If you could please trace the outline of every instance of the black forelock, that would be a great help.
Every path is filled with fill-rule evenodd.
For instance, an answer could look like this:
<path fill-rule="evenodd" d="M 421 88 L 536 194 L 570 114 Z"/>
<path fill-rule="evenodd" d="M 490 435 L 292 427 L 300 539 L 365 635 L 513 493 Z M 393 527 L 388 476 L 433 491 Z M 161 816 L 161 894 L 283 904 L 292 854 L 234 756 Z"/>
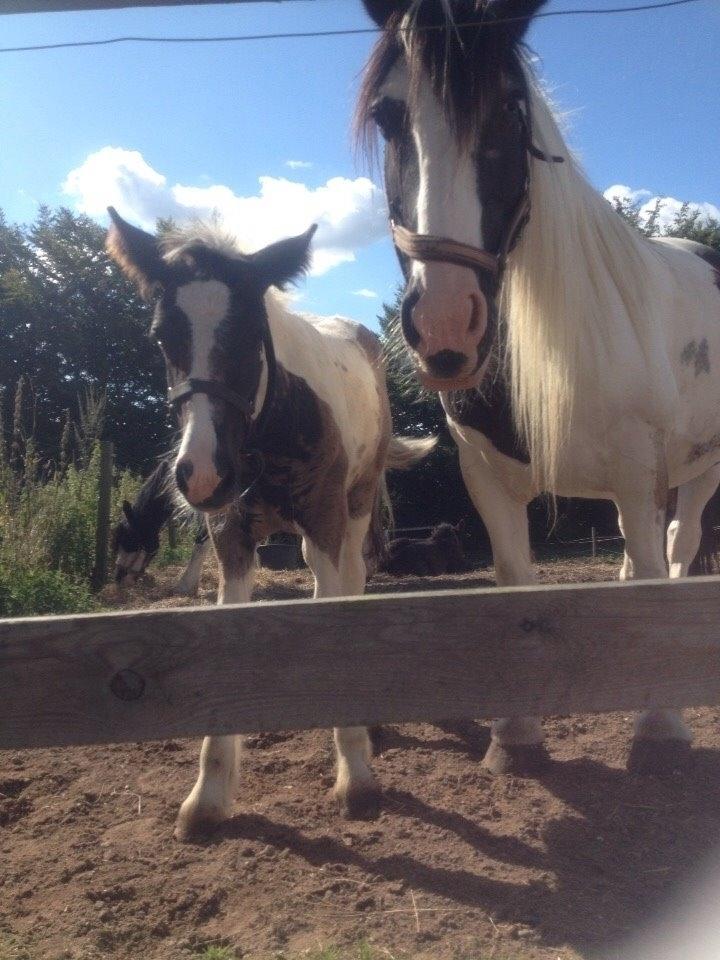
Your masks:
<path fill-rule="evenodd" d="M 532 15 L 543 0 L 496 0 L 490 3 L 479 0 L 454 0 L 449 21 L 446 6 L 438 0 L 419 0 L 411 8 L 409 25 L 404 44 L 401 39 L 402 10 L 391 15 L 367 65 L 358 102 L 356 125 L 359 137 L 367 143 L 372 140 L 367 128 L 372 126 L 372 108 L 381 87 L 398 58 L 404 50 L 411 80 L 411 97 L 416 94 L 421 77 L 427 77 L 444 109 L 451 126 L 461 140 L 472 140 L 477 134 L 477 126 L 502 94 L 504 80 L 509 73 L 522 82 L 520 62 L 523 34 Z"/>

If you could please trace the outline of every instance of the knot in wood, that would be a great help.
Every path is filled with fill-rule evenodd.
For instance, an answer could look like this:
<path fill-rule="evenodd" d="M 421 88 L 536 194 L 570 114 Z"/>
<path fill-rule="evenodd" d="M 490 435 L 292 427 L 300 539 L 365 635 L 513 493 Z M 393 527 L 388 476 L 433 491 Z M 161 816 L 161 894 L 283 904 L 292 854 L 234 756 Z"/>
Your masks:
<path fill-rule="evenodd" d="M 112 678 L 110 682 L 110 688 L 113 694 L 120 699 L 127 702 L 137 700 L 143 695 L 146 684 L 144 678 L 135 671 L 131 669 L 124 669 L 117 672 Z"/>

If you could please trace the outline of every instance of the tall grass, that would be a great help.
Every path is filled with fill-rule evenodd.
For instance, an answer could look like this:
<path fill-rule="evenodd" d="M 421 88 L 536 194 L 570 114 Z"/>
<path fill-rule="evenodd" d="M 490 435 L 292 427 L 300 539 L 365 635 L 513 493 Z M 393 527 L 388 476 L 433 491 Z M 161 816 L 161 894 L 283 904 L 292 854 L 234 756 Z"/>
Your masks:
<path fill-rule="evenodd" d="M 95 558 L 95 539 L 100 472 L 100 453 L 98 439 L 92 439 L 79 452 L 74 463 L 60 458 L 61 466 L 39 462 L 32 437 L 14 437 L 10 457 L 4 439 L 0 433 L 0 616 L 14 616 L 87 611 L 93 609 L 95 602 L 88 585 Z M 128 472 L 122 472 L 115 478 L 112 495 L 113 524 L 119 517 L 123 498 L 133 500 L 141 481 Z"/>

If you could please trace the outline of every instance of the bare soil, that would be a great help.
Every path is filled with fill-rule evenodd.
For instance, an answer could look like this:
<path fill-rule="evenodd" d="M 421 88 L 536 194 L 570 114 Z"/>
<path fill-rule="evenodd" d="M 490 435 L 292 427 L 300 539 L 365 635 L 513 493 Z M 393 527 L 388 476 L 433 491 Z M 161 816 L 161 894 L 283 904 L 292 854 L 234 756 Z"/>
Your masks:
<path fill-rule="evenodd" d="M 540 779 L 492 778 L 479 765 L 490 736 L 484 721 L 469 722 L 460 729 L 419 725 L 384 728 L 374 766 L 385 791 L 384 809 L 376 822 L 343 822 L 327 797 L 333 781 L 333 758 L 326 731 L 249 736 L 234 818 L 201 844 L 181 845 L 172 838 L 174 814 L 195 779 L 199 740 L 0 753 L 0 960 L 93 960 L 106 957 L 175 960 L 212 956 L 209 946 L 227 947 L 224 957 L 296 959 L 333 944 L 339 957 L 357 957 L 360 942 L 368 957 L 422 960 L 568 960 L 599 957 L 625 960 L 624 940 L 664 912 L 667 902 L 691 879 L 720 834 L 720 710 L 688 711 L 696 739 L 692 769 L 666 778 L 633 778 L 624 772 L 632 718 L 620 715 L 551 718 L 546 725 L 552 765 Z M 108 606 L 180 605 L 191 602 L 163 596 L 177 571 L 165 570 L 122 597 L 105 594 Z M 570 581 L 608 579 L 617 575 L 615 562 L 541 564 L 541 579 Z M 260 572 L 257 598 L 305 596 L 311 589 L 307 572 L 273 574 Z M 434 580 L 373 581 L 372 590 L 492 585 L 492 569 Z M 201 602 L 213 602 L 216 582 L 210 570 L 202 581 Z"/>

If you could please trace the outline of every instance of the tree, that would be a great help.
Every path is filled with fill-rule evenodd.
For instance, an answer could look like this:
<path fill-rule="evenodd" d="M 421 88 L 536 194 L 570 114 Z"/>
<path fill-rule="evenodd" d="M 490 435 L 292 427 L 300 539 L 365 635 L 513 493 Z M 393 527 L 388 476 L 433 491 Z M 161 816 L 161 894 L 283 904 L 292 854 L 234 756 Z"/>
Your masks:
<path fill-rule="evenodd" d="M 57 456 L 66 408 L 77 409 L 80 399 L 90 391 L 106 398 L 105 435 L 115 442 L 119 464 L 143 468 L 168 447 L 171 433 L 165 402 L 165 375 L 160 355 L 147 338 L 151 310 L 104 252 L 105 231 L 91 219 L 63 208 L 53 211 L 42 207 L 31 227 L 11 226 L 0 212 L 0 385 L 11 386 L 23 376 L 28 377 L 35 394 L 38 415 L 37 444 L 42 457 Z M 5 406 L 6 421 L 12 412 Z"/>

